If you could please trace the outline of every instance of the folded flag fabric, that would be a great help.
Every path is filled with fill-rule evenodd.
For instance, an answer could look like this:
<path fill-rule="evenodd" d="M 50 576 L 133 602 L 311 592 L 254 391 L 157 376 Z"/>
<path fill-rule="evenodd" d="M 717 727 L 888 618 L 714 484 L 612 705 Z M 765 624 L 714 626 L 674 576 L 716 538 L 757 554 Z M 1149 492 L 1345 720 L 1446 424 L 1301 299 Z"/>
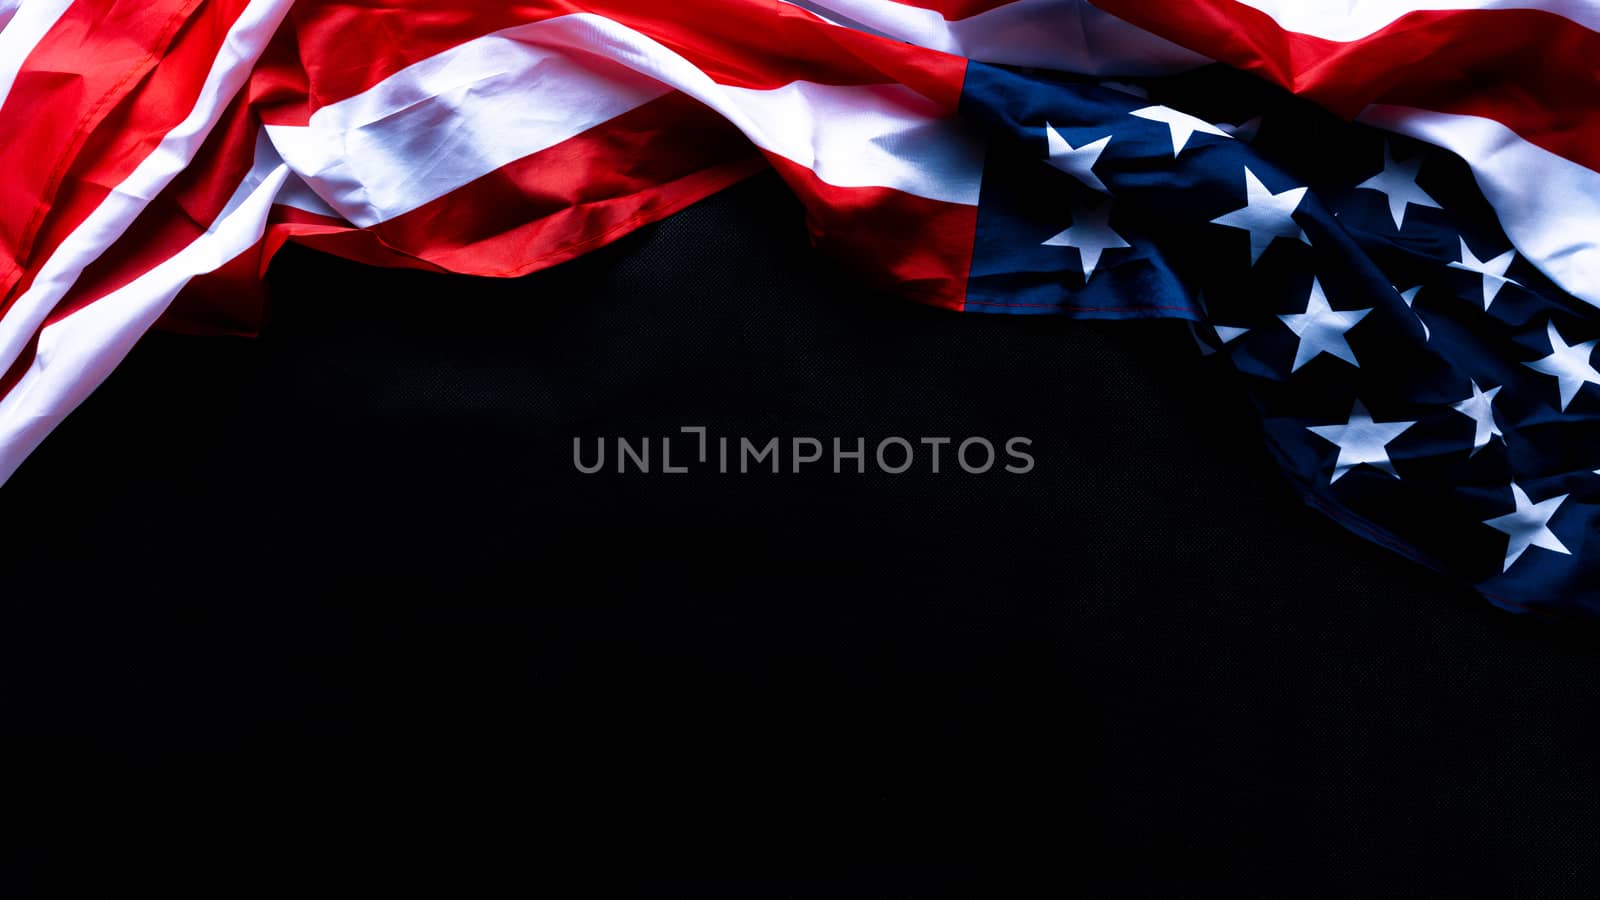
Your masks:
<path fill-rule="evenodd" d="M 691 0 L 678 4 L 624 0 L 451 5 L 431 0 L 360 3 L 314 0 L 0 0 L 0 476 L 3 480 L 152 327 L 202 334 L 254 333 L 266 310 L 260 279 L 275 251 L 290 241 L 372 264 L 508 277 L 560 263 L 770 167 L 802 202 L 815 243 L 883 290 L 956 311 L 1189 320 L 1204 351 L 1233 366 L 1285 474 L 1310 504 L 1361 534 L 1469 583 L 1507 610 L 1600 612 L 1600 374 L 1591 361 L 1600 322 L 1600 2 L 1196 0 L 1168 5 L 1118 0 Z"/>

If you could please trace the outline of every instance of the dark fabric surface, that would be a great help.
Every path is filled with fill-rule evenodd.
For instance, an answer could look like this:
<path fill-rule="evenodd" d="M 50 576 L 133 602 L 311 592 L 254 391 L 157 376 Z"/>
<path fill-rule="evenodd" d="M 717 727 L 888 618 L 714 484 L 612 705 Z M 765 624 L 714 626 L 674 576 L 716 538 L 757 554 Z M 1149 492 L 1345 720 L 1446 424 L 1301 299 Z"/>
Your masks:
<path fill-rule="evenodd" d="M 0 492 L 0 897 L 154 896 L 1057 897 L 1592 897 L 1600 895 L 1600 638 L 1592 625 L 1517 618 L 1301 507 L 1278 477 L 1229 373 L 1201 361 L 1179 323 L 1092 323 L 940 313 L 869 294 L 807 247 L 798 207 L 765 175 L 575 263 L 506 283 L 373 270 L 290 249 L 273 268 L 274 322 L 259 341 L 152 336 Z M 1032 473 L 791 474 L 578 474 L 572 438 L 656 436 L 687 426 L 765 437 L 1030 436 Z"/>

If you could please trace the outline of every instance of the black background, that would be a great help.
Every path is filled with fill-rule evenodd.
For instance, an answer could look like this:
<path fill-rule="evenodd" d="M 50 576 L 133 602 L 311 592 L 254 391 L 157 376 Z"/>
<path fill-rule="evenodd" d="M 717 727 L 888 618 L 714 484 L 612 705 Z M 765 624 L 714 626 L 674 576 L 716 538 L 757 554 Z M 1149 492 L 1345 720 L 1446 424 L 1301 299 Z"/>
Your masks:
<path fill-rule="evenodd" d="M 368 269 L 290 247 L 274 265 L 275 318 L 259 341 L 152 336 L 0 491 L 0 897 L 171 896 L 1050 897 L 1592 897 L 1600 895 L 1600 640 L 1593 625 L 1515 617 L 1303 508 L 1276 474 L 1243 398 L 1225 369 L 1201 362 L 1183 325 L 948 314 L 870 294 L 808 247 L 798 207 L 769 174 L 556 270 L 504 282 Z M 1038 467 L 1027 475 L 906 474 L 580 475 L 571 464 L 572 437 L 662 435 L 686 424 L 732 436 L 1030 436 Z"/>

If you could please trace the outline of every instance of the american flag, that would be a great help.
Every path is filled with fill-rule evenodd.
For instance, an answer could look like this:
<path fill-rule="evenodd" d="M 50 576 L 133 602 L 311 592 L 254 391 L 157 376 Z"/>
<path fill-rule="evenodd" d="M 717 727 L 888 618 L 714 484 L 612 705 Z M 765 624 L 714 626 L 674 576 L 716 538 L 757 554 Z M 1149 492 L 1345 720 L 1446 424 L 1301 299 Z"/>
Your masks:
<path fill-rule="evenodd" d="M 1358 533 L 1476 586 L 1488 600 L 1511 610 L 1600 612 L 1600 387 L 1592 356 L 1600 326 L 1600 3 L 1593 0 L 1097 0 L 684 0 L 546 0 L 464 5 L 422 0 L 0 0 L 0 481 L 155 327 L 199 334 L 254 334 L 266 310 L 260 276 L 286 241 L 377 265 L 510 277 L 566 261 L 768 167 L 801 199 L 815 243 L 888 292 L 956 311 L 1190 320 L 1203 351 L 1229 363 L 1258 409 L 1271 450 L 1307 502 Z"/>

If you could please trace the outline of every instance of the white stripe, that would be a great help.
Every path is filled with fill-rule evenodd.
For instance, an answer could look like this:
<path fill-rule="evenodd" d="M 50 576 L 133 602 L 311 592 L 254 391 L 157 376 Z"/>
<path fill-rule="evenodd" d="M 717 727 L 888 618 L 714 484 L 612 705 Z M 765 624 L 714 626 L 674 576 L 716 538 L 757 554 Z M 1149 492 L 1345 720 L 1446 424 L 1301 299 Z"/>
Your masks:
<path fill-rule="evenodd" d="M 981 143 L 926 98 L 900 85 L 830 86 L 798 81 L 770 91 L 720 85 L 682 56 L 629 27 L 593 14 L 573 14 L 507 29 L 461 45 L 399 71 L 363 93 L 315 111 L 306 126 L 266 126 L 285 162 L 338 214 L 364 228 L 413 210 L 513 161 L 548 148 L 675 88 L 718 111 L 758 146 L 815 171 L 824 182 L 843 187 L 889 187 L 932 199 L 976 205 L 982 160 Z"/>
<path fill-rule="evenodd" d="M 976 206 L 983 159 L 983 143 L 953 116 L 946 116 L 932 101 L 901 85 L 834 86 L 797 82 L 769 91 L 721 86 L 686 59 L 648 37 L 612 20 L 587 13 L 547 21 L 552 28 L 540 31 L 538 39 L 564 49 L 588 50 L 615 60 L 691 96 L 717 111 L 759 147 L 817 171 L 822 180 L 839 187 L 887 187 L 930 199 Z M 847 128 L 854 139 L 843 143 L 829 136 L 830 130 Z M 804 115 L 809 107 L 812 113 L 827 109 L 830 119 Z"/>
<path fill-rule="evenodd" d="M 33 362 L 0 405 L 0 480 L 2 484 L 60 421 L 77 407 L 106 377 L 157 320 L 184 285 L 197 275 L 214 271 L 254 245 L 262 235 L 272 201 L 290 173 L 268 149 L 233 194 L 226 207 L 206 232 L 173 256 L 114 291 L 42 329 Z"/>
<path fill-rule="evenodd" d="M 1389 105 L 1373 105 L 1358 117 L 1365 123 L 1402 133 L 1453 151 L 1471 166 L 1478 184 L 1517 250 L 1567 292 L 1595 306 L 1600 306 L 1600 174 L 1531 143 L 1496 120 Z"/>
<path fill-rule="evenodd" d="M 545 21 L 474 39 L 402 69 L 366 91 L 315 111 L 306 126 L 266 126 L 281 156 L 342 216 L 363 228 L 403 214 L 525 156 L 556 145 L 588 129 L 669 92 L 668 87 L 617 64 L 605 64 L 565 50 L 550 51 L 524 42 L 519 38 L 550 27 Z"/>
<path fill-rule="evenodd" d="M 291 172 L 289 177 L 275 200 L 276 204 L 335 219 L 342 219 L 339 213 L 322 200 L 301 178 Z"/>
<path fill-rule="evenodd" d="M 1600 3 L 1595 0 L 1238 0 L 1241 4 L 1264 12 L 1285 30 L 1341 42 L 1358 40 L 1382 30 L 1403 16 L 1413 12 L 1429 11 L 1513 9 L 1518 10 L 1540 10 L 1561 16 L 1592 30 L 1600 30 Z"/>
<path fill-rule="evenodd" d="M 0 33 L 0 106 L 4 103 L 25 60 L 71 4 L 71 0 L 29 0 L 23 5 L 14 4 Z"/>
<path fill-rule="evenodd" d="M 719 109 L 760 147 L 814 171 L 820 180 L 837 187 L 888 187 L 925 198 L 967 205 L 978 204 L 982 164 L 982 145 L 939 114 L 930 101 L 902 85 L 834 86 L 805 82 L 796 82 L 774 90 L 722 87 L 721 92 L 733 105 Z"/>
<path fill-rule="evenodd" d="M 1184 71 L 1209 63 L 1208 59 L 1096 8 L 1086 0 L 1020 0 L 954 21 L 947 21 L 939 12 L 891 0 L 788 0 L 833 23 L 985 62 L 1040 67 L 1086 74 L 1134 76 Z"/>
<path fill-rule="evenodd" d="M 0 370 L 8 369 L 60 299 L 65 296 L 87 265 L 104 253 L 126 230 L 155 197 L 189 164 L 226 106 L 248 76 L 250 69 L 290 6 L 290 0 L 251 0 L 225 37 L 193 108 L 183 121 L 166 134 L 158 146 L 62 242 L 37 273 L 33 282 L 0 321 Z"/>

